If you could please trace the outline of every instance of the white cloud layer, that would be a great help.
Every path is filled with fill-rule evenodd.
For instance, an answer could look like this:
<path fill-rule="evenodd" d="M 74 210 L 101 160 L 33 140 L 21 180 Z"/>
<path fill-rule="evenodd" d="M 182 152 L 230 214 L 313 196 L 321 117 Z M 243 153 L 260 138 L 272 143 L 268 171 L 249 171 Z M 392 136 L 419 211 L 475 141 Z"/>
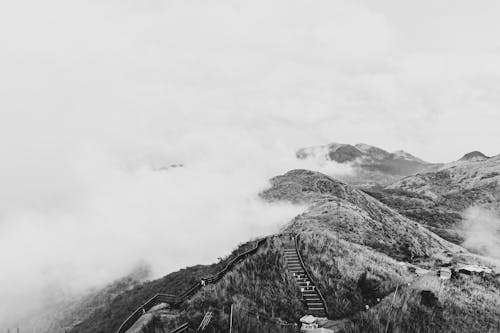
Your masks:
<path fill-rule="evenodd" d="M 267 178 L 301 165 L 293 156 L 295 148 L 332 141 L 369 143 L 393 150 L 402 148 L 430 161 L 448 161 L 476 148 L 488 154 L 498 154 L 500 50 L 496 33 L 499 29 L 498 2 L 486 1 L 484 8 L 467 1 L 426 1 L 410 4 L 397 1 L 231 1 L 104 0 L 98 1 L 5 1 L 0 4 L 0 140 L 0 263 L 0 321 L 9 303 L 26 304 L 26 295 L 41 291 L 57 278 L 73 290 L 118 277 L 143 258 L 153 263 L 156 275 L 189 264 L 211 261 L 248 237 L 271 231 L 301 209 L 287 206 L 267 206 L 255 200 L 258 191 L 265 187 Z M 184 163 L 187 167 L 160 172 L 153 170 L 172 163 Z M 327 172 L 350 172 L 336 168 Z"/>
<path fill-rule="evenodd" d="M 462 227 L 465 240 L 463 246 L 477 253 L 500 259 L 500 217 L 497 212 L 478 207 L 470 207 L 465 211 L 464 216 L 465 218 Z"/>

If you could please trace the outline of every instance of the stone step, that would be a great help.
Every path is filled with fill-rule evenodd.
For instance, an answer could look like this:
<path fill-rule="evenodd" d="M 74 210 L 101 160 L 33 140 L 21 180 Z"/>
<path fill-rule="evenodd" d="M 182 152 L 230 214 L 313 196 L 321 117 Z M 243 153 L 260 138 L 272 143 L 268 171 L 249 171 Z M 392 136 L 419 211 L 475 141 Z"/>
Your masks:
<path fill-rule="evenodd" d="M 310 300 L 315 299 L 319 299 L 319 297 L 318 292 L 317 294 L 315 290 L 314 293 L 306 294 L 308 295 L 302 295 L 305 297 L 303 298 L 312 299 Z"/>
<path fill-rule="evenodd" d="M 313 303 L 315 304 L 307 303 L 306 301 L 307 308 L 312 309 L 324 309 L 324 307 L 323 303 Z"/>
<path fill-rule="evenodd" d="M 322 302 L 320 298 L 310 298 L 304 297 L 304 300 L 307 301 L 305 302 L 309 304 L 310 302 L 313 303 L 321 303 L 322 305 Z"/>
<path fill-rule="evenodd" d="M 322 302 L 310 302 L 307 300 L 306 299 L 306 303 L 309 308 L 313 308 L 322 307 L 324 306 Z"/>

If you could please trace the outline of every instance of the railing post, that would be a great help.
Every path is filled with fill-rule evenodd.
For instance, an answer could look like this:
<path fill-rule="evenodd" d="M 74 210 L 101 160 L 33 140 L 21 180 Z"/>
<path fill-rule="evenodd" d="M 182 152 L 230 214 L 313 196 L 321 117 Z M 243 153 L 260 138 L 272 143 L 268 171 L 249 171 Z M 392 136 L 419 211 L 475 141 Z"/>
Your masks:
<path fill-rule="evenodd" d="M 231 304 L 230 313 L 230 324 L 229 333 L 232 333 L 232 326 L 233 310 L 233 304 Z"/>

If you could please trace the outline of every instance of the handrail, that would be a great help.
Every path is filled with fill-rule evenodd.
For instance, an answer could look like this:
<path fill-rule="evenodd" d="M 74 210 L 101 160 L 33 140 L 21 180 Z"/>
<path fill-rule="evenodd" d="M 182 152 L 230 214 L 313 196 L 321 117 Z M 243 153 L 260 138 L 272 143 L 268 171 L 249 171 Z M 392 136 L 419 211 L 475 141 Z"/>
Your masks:
<path fill-rule="evenodd" d="M 145 302 L 128 317 L 120 327 L 117 332 L 124 332 L 132 326 L 145 312 L 149 310 L 154 306 L 162 302 L 162 301 L 168 303 L 172 302 L 172 300 L 176 301 L 176 296 L 168 294 L 156 294 Z"/>
<path fill-rule="evenodd" d="M 152 307 L 161 303 L 167 303 L 175 307 L 179 306 L 191 296 L 203 287 L 202 282 L 198 282 L 180 295 L 157 294 L 150 298 L 130 315 L 122 324 L 118 329 L 116 333 L 125 333 L 145 312 L 149 311 Z M 235 265 L 250 255 L 253 254 L 267 241 L 268 236 L 257 241 L 254 247 L 233 258 L 222 270 L 211 276 L 202 279 L 206 283 L 210 283 L 212 284 L 217 282 Z"/>
<path fill-rule="evenodd" d="M 328 317 L 328 308 L 325 300 L 318 287 L 318 286 L 312 278 L 305 266 L 304 262 L 300 253 L 298 241 L 299 241 L 300 234 L 295 234 L 295 248 L 302 266 L 308 278 L 312 283 L 314 285 L 317 292 L 320 297 L 321 300 L 325 309 L 326 314 Z"/>
<path fill-rule="evenodd" d="M 185 323 L 171 331 L 171 333 L 180 333 L 186 331 L 189 327 L 188 323 Z"/>

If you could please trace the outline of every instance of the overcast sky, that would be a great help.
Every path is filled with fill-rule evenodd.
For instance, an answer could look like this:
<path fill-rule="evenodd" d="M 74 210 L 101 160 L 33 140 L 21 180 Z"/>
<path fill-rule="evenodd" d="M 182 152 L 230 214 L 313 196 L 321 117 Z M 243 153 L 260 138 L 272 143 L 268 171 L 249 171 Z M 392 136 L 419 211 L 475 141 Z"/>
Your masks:
<path fill-rule="evenodd" d="M 72 289 L 120 277 L 141 258 L 152 262 L 158 275 L 183 265 L 209 261 L 231 249 L 237 242 L 274 230 L 301 209 L 292 206 L 264 207 L 255 198 L 269 177 L 301 165 L 293 158 L 294 150 L 303 146 L 336 142 L 373 144 L 389 150 L 403 149 L 431 162 L 453 161 L 472 149 L 492 155 L 500 153 L 500 38 L 499 1 L 402 1 L 398 0 L 348 1 L 238 1 L 90 0 L 86 1 L 40 0 L 0 2 L 0 261 L 4 265 L 0 291 L 0 313 L 9 300 L 23 299 L 12 285 L 40 291 L 56 279 L 76 281 Z M 185 163 L 185 169 L 159 173 L 155 170 L 171 163 Z M 184 251 L 186 242 L 197 242 L 204 253 Z M 178 241 L 164 245 L 165 235 L 182 234 Z M 339 167 L 336 172 L 350 172 Z M 212 247 L 214 238 L 220 246 Z"/>

